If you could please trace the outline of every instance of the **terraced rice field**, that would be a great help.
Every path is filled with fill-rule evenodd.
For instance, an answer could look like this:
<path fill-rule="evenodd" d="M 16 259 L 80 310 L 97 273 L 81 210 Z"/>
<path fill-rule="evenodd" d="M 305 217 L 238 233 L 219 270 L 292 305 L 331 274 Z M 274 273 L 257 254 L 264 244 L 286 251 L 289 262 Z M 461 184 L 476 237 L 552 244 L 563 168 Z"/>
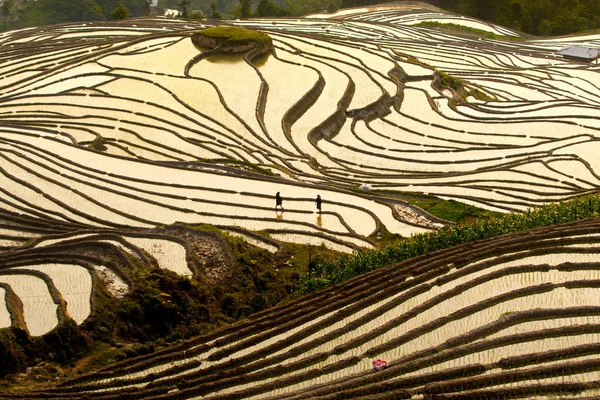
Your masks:
<path fill-rule="evenodd" d="M 590 219 L 574 224 L 565 224 L 477 242 L 423 256 L 369 273 L 338 286 L 256 315 L 206 336 L 196 338 L 155 354 L 139 357 L 66 382 L 55 388 L 26 394 L 27 398 L 77 398 L 226 399 L 275 398 L 280 399 L 389 398 L 432 398 L 436 395 L 454 399 L 537 398 L 561 394 L 577 396 L 598 393 L 600 309 L 597 305 L 600 283 L 598 265 L 600 220 Z M 385 358 L 390 365 L 384 371 L 374 372 L 370 362 L 377 358 Z M 21 398 L 25 395 L 15 394 L 6 398 Z"/>
<path fill-rule="evenodd" d="M 238 226 L 254 230 L 301 230 L 305 238 L 317 231 L 339 241 L 344 234 L 371 235 L 382 223 L 389 231 L 406 235 L 431 228 L 400 219 L 389 204 L 379 205 L 375 199 L 339 190 L 368 183 L 375 189 L 423 192 L 499 211 L 512 211 L 567 198 L 597 188 L 596 136 L 598 131 L 598 65 L 567 62 L 554 53 L 565 45 L 578 42 L 577 38 L 524 41 L 464 38 L 412 26 L 419 21 L 446 21 L 511 37 L 516 32 L 459 16 L 392 7 L 349 10 L 330 18 L 320 14 L 306 19 L 233 21 L 237 25 L 265 30 L 274 38 L 275 53 L 263 58 L 215 55 L 193 64 L 190 60 L 198 53 L 189 39 L 191 31 L 211 25 L 160 19 L 108 24 L 66 25 L 4 33 L 2 39 L 4 62 L 1 69 L 2 167 L 7 184 L 0 197 L 4 207 L 33 215 L 46 215 L 98 226 L 149 226 L 184 221 Z M 491 101 L 468 97 L 466 102 L 452 100 L 450 91 L 434 85 L 436 68 L 463 80 L 467 87 L 485 93 Z M 239 169 L 214 166 L 213 161 L 255 164 L 274 173 L 275 177 L 239 173 Z M 313 200 L 320 193 L 327 205 L 321 227 L 315 223 Z M 286 199 L 286 211 L 279 219 L 273 212 L 273 195 L 279 190 Z M 581 41 L 597 46 L 599 37 L 589 36 Z M 105 151 L 89 151 L 93 142 Z"/>
<path fill-rule="evenodd" d="M 357 190 L 364 183 L 375 189 L 425 193 L 501 212 L 516 211 L 598 190 L 600 165 L 598 159 L 600 66 L 563 60 L 555 51 L 571 43 L 600 47 L 600 35 L 540 40 L 504 40 L 457 36 L 413 26 L 424 21 L 456 24 L 514 38 L 517 32 L 454 15 L 390 6 L 350 10 L 298 19 L 220 21 L 268 32 L 276 49 L 269 56 L 215 55 L 199 60 L 190 34 L 215 23 L 154 19 L 60 25 L 0 33 L 0 327 L 19 326 L 33 335 L 44 335 L 70 316 L 79 324 L 93 314 L 95 293 L 105 289 L 118 299 L 130 290 L 128 271 L 135 263 L 150 267 L 155 259 L 161 267 L 192 277 L 200 273 L 217 280 L 226 256 L 217 254 L 210 265 L 198 265 L 190 254 L 207 254 L 220 248 L 216 237 L 184 229 L 181 224 L 214 224 L 275 253 L 279 242 L 323 244 L 342 253 L 377 246 L 372 237 L 386 231 L 408 236 L 438 228 L 447 223 L 399 200 Z M 533 397 L 569 393 L 590 397 L 599 393 L 598 326 L 598 221 L 592 221 L 480 242 L 394 265 L 153 355 L 137 358 L 38 393 L 0 395 L 10 398 L 287 398 L 458 398 Z M 468 94 L 464 99 L 442 84 L 440 71 L 461 79 Z M 387 358 L 391 367 L 375 374 L 370 368 L 373 358 Z M 284 210 L 275 210 L 274 194 L 282 193 Z M 314 198 L 323 197 L 323 213 L 316 213 Z"/>
<path fill-rule="evenodd" d="M 227 255 L 223 251 L 223 239 L 217 234 L 192 230 L 179 225 L 149 230 L 133 229 L 123 229 L 119 230 L 101 229 L 56 221 L 23 217 L 7 211 L 0 211 L 0 222 L 5 232 L 21 239 L 28 238 L 29 242 L 6 248 L 0 253 L 0 328 L 18 326 L 34 337 L 48 333 L 68 317 L 80 324 L 93 314 L 96 294 L 105 290 L 114 298 L 122 298 L 132 289 L 129 271 L 135 268 L 157 266 L 190 277 L 202 275 L 211 280 L 220 279 L 219 271 L 227 268 Z"/>

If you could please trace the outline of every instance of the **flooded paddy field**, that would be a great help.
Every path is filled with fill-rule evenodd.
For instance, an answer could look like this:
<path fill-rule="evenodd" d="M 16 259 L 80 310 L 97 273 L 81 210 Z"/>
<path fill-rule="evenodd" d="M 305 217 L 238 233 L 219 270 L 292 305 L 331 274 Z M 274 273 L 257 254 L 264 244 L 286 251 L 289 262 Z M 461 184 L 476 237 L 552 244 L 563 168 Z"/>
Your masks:
<path fill-rule="evenodd" d="M 518 212 L 549 202 L 568 199 L 600 188 L 598 67 L 594 64 L 573 63 L 554 54 L 565 45 L 579 43 L 600 47 L 600 35 L 513 41 L 446 33 L 418 25 L 422 22 L 458 25 L 512 38 L 519 33 L 480 21 L 442 13 L 388 6 L 350 10 L 298 19 L 260 19 L 203 22 L 145 18 L 119 23 L 65 24 L 0 34 L 0 176 L 0 327 L 19 326 L 35 337 L 51 331 L 68 317 L 81 324 L 93 314 L 93 298 L 100 284 L 117 299 L 133 289 L 128 275 L 135 264 L 163 268 L 187 277 L 220 278 L 220 269 L 204 270 L 189 259 L 219 248 L 206 233 L 194 232 L 188 225 L 215 225 L 277 255 L 282 243 L 310 244 L 344 254 L 377 247 L 376 239 L 391 233 L 405 237 L 439 228 L 447 223 L 399 200 L 359 188 L 433 195 L 495 211 Z M 598 239 L 571 225 L 559 234 L 575 241 L 566 247 L 550 229 L 523 240 L 489 241 L 429 259 L 396 265 L 293 304 L 301 314 L 282 307 L 245 320 L 210 339 L 195 338 L 165 359 L 144 358 L 135 368 L 110 369 L 38 394 L 53 399 L 77 391 L 89 397 L 116 396 L 133 388 L 155 398 L 325 398 L 375 395 L 384 386 L 405 399 L 466 391 L 485 398 L 485 390 L 560 391 L 555 384 L 570 384 L 582 393 L 597 393 L 599 315 L 597 261 Z M 275 50 L 269 54 L 211 54 L 190 42 L 192 31 L 219 24 L 254 28 L 272 35 Z M 390 368 L 375 375 L 370 362 L 378 357 L 390 360 Z M 533 370 L 540 377 L 537 381 L 521 378 Z M 317 194 L 323 198 L 322 211 L 314 205 Z M 276 208 L 276 192 L 283 198 L 282 208 Z M 46 252 L 61 255 L 53 261 Z"/>
<path fill-rule="evenodd" d="M 391 7 L 309 19 L 235 21 L 235 25 L 257 28 L 272 33 L 275 43 L 275 54 L 248 61 L 241 56 L 209 56 L 185 70 L 196 50 L 177 22 L 170 21 L 164 26 L 155 26 L 149 21 L 136 27 L 62 26 L 40 32 L 32 29 L 8 35 L 4 44 L 26 46 L 28 38 L 45 46 L 27 50 L 25 57 L 8 61 L 0 72 L 11 77 L 27 72 L 21 66 L 49 59 L 49 64 L 24 80 L 6 81 L 0 117 L 5 124 L 17 120 L 34 134 L 63 125 L 77 145 L 102 137 L 109 152 L 123 157 L 175 162 L 226 158 L 281 169 L 281 177 L 295 176 L 296 180 L 327 183 L 332 180 L 355 187 L 368 180 L 396 183 L 399 170 L 406 180 L 434 173 L 445 197 L 460 200 L 467 187 L 450 182 L 457 173 L 469 180 L 484 170 L 503 176 L 507 163 L 473 161 L 470 149 L 487 159 L 502 158 L 525 165 L 541 152 L 549 153 L 546 163 L 568 167 L 564 161 L 553 163 L 564 143 L 547 141 L 541 136 L 565 139 L 580 135 L 582 143 L 592 143 L 597 135 L 597 91 L 592 90 L 598 72 L 590 65 L 574 65 L 556 56 L 555 51 L 567 42 L 554 39 L 515 42 L 454 36 L 434 30 L 412 26 L 421 21 L 446 22 L 510 36 L 515 32 L 466 18 L 421 10 L 413 13 Z M 484 101 L 473 98 L 453 106 L 448 92 L 432 85 L 437 70 L 459 77 L 470 88 L 477 88 L 490 95 Z M 511 194 L 513 201 L 480 199 L 496 208 L 521 209 L 515 205 L 526 191 L 540 191 L 535 182 L 526 182 Z M 359 142 L 346 140 L 351 124 L 368 121 L 375 133 L 395 140 L 389 143 L 375 136 L 358 134 Z M 354 164 L 366 171 L 360 182 L 341 181 L 333 170 L 355 168 Z M 69 50 L 64 44 L 77 39 L 63 36 L 73 34 L 80 40 L 87 32 L 90 41 Z M 510 154 L 499 149 L 487 156 L 480 149 L 493 145 L 511 147 Z M 564 199 L 588 189 L 576 185 L 557 196 Z M 97 94 L 73 97 L 68 93 L 92 88 Z M 442 148 L 465 150 L 463 159 L 453 152 L 427 152 Z M 414 154 L 410 136 L 416 135 L 422 151 Z M 35 124 L 33 116 L 45 110 L 44 125 Z M 586 153 L 568 153 L 591 166 Z M 452 176 L 437 175 L 444 165 L 452 167 Z M 311 159 L 310 170 L 294 166 Z M 528 199 L 530 205 L 556 198 Z M 582 39 L 593 44 L 597 36 Z M 352 33 L 361 29 L 361 39 Z M 471 197 L 486 196 L 472 191 Z M 381 146 L 388 151 L 379 155 Z M 509 98 L 512 107 L 504 107 Z M 505 187 L 499 180 L 497 189 Z"/>

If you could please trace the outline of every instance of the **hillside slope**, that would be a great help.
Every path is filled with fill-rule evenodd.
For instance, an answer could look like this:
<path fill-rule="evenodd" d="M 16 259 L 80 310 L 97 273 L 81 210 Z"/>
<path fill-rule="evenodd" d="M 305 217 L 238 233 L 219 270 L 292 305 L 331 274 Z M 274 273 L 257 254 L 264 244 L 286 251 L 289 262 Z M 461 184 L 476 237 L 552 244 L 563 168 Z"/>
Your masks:
<path fill-rule="evenodd" d="M 597 305 L 600 276 L 596 261 L 600 243 L 600 219 L 590 219 L 582 222 L 529 231 L 456 247 L 375 271 L 341 285 L 256 315 L 211 334 L 151 355 L 131 360 L 70 381 L 43 392 L 8 396 L 2 398 L 61 398 L 65 397 L 181 399 L 194 398 L 227 399 L 267 398 L 306 399 L 361 398 L 375 395 L 379 398 L 415 398 L 441 395 L 445 398 L 519 398 L 558 393 L 598 394 L 600 309 Z M 382 372 L 373 372 L 371 360 L 385 358 L 390 366 Z"/>

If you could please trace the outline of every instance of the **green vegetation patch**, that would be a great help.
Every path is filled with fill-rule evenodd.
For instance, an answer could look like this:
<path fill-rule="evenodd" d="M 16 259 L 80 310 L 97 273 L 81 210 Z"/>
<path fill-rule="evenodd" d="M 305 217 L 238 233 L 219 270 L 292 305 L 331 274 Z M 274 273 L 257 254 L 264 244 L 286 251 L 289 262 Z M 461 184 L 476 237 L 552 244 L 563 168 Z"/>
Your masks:
<path fill-rule="evenodd" d="M 229 159 L 216 159 L 214 160 L 207 160 L 204 162 L 222 165 L 233 168 L 239 169 L 239 170 L 252 172 L 268 176 L 278 176 L 267 168 L 265 168 L 257 164 L 250 163 L 246 161 L 241 160 Z M 273 167 L 277 167 L 274 164 Z"/>
<path fill-rule="evenodd" d="M 387 197 L 390 197 L 402 200 L 416 206 L 438 218 L 455 223 L 470 222 L 480 218 L 491 218 L 502 217 L 502 213 L 487 210 L 453 200 L 445 200 L 435 196 L 422 194 L 421 193 L 392 191 L 388 190 L 374 190 L 372 193 Z"/>
<path fill-rule="evenodd" d="M 461 79 L 452 75 L 445 73 L 441 71 L 437 71 L 440 77 L 440 82 L 443 87 L 447 87 L 452 89 L 456 91 L 459 91 L 464 90 L 464 85 Z"/>
<path fill-rule="evenodd" d="M 450 89 L 453 94 L 453 104 L 468 103 L 467 99 L 470 95 L 479 100 L 486 101 L 498 100 L 488 95 L 476 87 L 469 87 L 459 78 L 441 71 L 437 70 L 437 73 L 439 77 L 439 86 L 443 89 Z"/>
<path fill-rule="evenodd" d="M 434 68 L 430 65 L 413 56 L 409 55 L 408 55 L 406 59 L 408 62 L 421 66 L 425 68 L 431 69 Z"/>
<path fill-rule="evenodd" d="M 200 34 L 206 36 L 219 39 L 223 41 L 239 43 L 247 43 L 252 41 L 271 42 L 270 36 L 265 33 L 239 27 L 232 27 L 228 26 L 226 27 L 219 27 L 209 28 L 199 31 Z"/>
<path fill-rule="evenodd" d="M 239 51 L 246 51 L 252 48 L 257 48 L 261 50 L 267 51 L 273 48 L 272 41 L 268 34 L 244 28 L 229 26 L 208 28 L 203 30 L 194 32 L 192 36 L 192 40 L 196 47 L 216 49 L 222 49 L 223 52 Z"/>
<path fill-rule="evenodd" d="M 493 39 L 506 40 L 522 40 L 525 38 L 518 36 L 508 36 L 500 35 L 480 29 L 474 28 L 452 23 L 443 23 L 432 21 L 424 21 L 412 26 L 433 29 L 439 29 L 447 33 L 467 34 L 471 36 L 482 37 Z"/>
<path fill-rule="evenodd" d="M 507 214 L 497 218 L 481 219 L 472 224 L 448 225 L 436 231 L 414 235 L 381 249 L 354 252 L 352 255 L 343 256 L 335 260 L 329 260 L 317 264 L 311 276 L 304 276 L 300 293 L 308 293 L 325 288 L 378 268 L 441 249 L 445 249 L 462 244 L 507 234 L 564 223 L 572 222 L 589 218 L 600 218 L 600 196 L 593 194 L 558 203 L 551 203 L 538 208 L 530 209 L 521 214 L 513 213 Z"/>

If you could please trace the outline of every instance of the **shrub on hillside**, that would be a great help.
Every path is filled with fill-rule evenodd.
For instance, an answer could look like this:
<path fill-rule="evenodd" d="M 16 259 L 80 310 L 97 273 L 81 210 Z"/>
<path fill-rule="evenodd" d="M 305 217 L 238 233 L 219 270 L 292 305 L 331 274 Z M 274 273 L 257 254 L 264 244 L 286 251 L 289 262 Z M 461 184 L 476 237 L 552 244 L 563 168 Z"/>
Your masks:
<path fill-rule="evenodd" d="M 116 7 L 116 8 L 112 10 L 110 14 L 110 18 L 114 20 L 121 20 L 126 19 L 130 17 L 130 12 L 128 8 L 121 3 Z"/>
<path fill-rule="evenodd" d="M 13 328 L 0 331 L 0 377 L 18 372 L 24 369 L 27 364 L 27 358 L 23 351 L 22 347 L 18 345 L 18 342 L 15 336 L 15 332 L 19 328 L 11 329 Z"/>
<path fill-rule="evenodd" d="M 55 329 L 45 335 L 31 338 L 24 330 L 17 328 L 9 328 L 0 330 L 0 377 L 19 372 L 30 366 L 46 361 L 61 365 L 71 365 L 78 359 L 89 351 L 91 345 L 91 341 L 84 330 L 80 329 L 72 319 L 67 319 Z"/>
<path fill-rule="evenodd" d="M 132 274 L 132 279 L 134 283 L 134 290 L 116 304 L 116 314 L 120 322 L 117 327 L 118 334 L 144 342 L 162 337 L 177 329 L 181 329 L 188 325 L 209 321 L 210 313 L 205 305 L 208 300 L 208 293 L 199 283 L 188 278 L 180 276 L 171 271 L 158 269 L 147 270 L 139 269 Z"/>
<path fill-rule="evenodd" d="M 276 17 L 285 16 L 290 14 L 280 7 L 275 5 L 269 0 L 260 0 L 257 5 L 256 12 L 259 17 Z"/>
<path fill-rule="evenodd" d="M 149 353 L 165 342 L 170 342 L 209 332 L 221 325 L 274 305 L 288 296 L 292 291 L 289 275 L 275 271 L 275 260 L 273 254 L 249 244 L 241 238 L 225 236 L 228 246 L 227 250 L 233 258 L 232 266 L 220 271 L 221 276 L 207 283 L 201 273 L 194 278 L 181 276 L 169 270 L 133 263 L 136 267 L 127 271 L 132 291 L 119 300 L 111 295 L 103 284 L 99 282 L 94 291 L 94 308 L 92 316 L 79 326 L 69 318 L 43 337 L 30 337 L 26 331 L 16 328 L 0 329 L 0 377 L 19 372 L 44 362 L 51 366 L 58 365 L 69 366 L 94 351 L 90 364 L 82 366 L 90 371 L 112 361 Z"/>

